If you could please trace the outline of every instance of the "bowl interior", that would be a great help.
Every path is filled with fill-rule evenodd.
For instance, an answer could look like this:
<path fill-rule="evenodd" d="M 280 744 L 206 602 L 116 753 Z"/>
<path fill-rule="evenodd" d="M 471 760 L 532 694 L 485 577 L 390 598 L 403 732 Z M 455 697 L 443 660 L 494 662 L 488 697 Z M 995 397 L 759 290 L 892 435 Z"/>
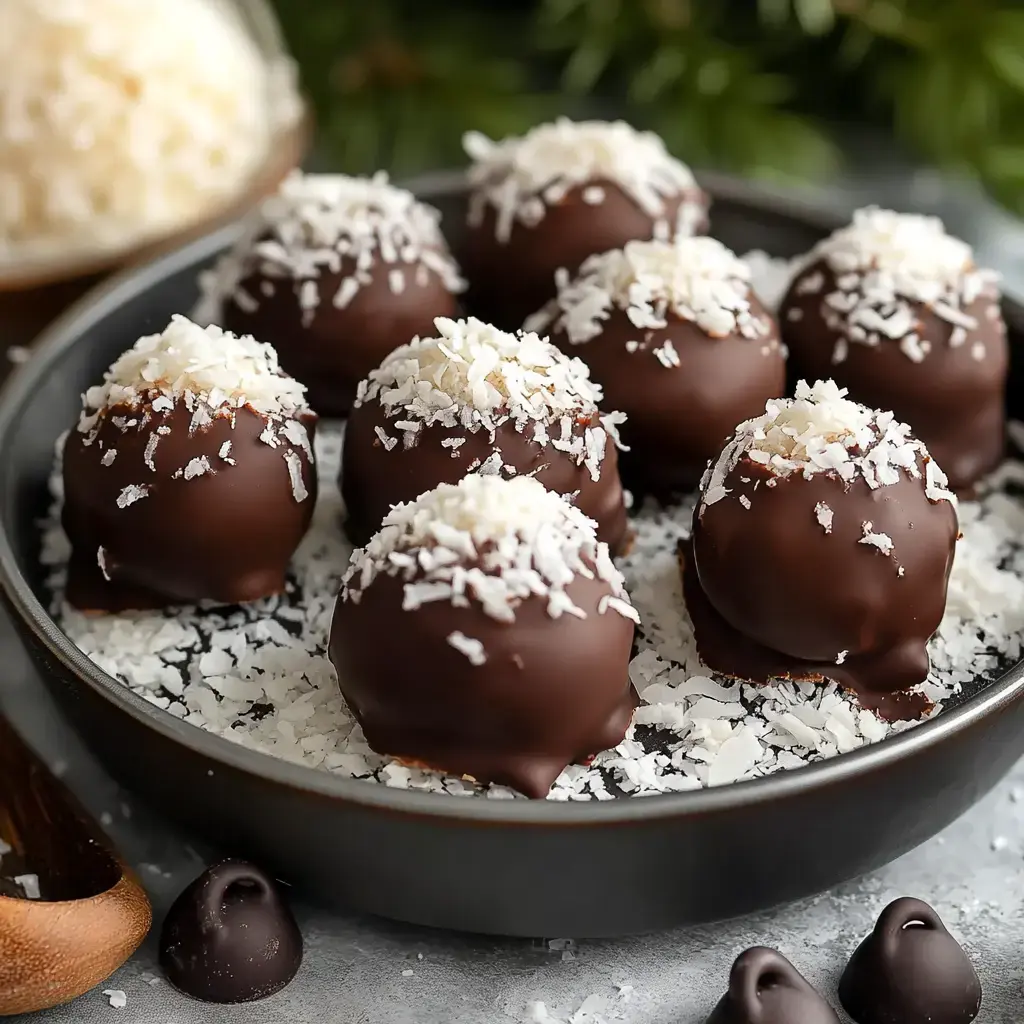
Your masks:
<path fill-rule="evenodd" d="M 57 440 L 78 418 L 81 393 L 98 381 L 109 364 L 141 335 L 161 331 L 174 313 L 189 313 L 198 298 L 197 273 L 238 235 L 234 226 L 124 278 L 72 310 L 62 322 L 76 330 L 56 329 L 38 365 L 31 363 L 13 376 L 9 390 L 18 391 L 18 381 L 32 380 L 32 392 L 7 395 L 0 438 L 0 520 L 18 569 L 43 607 L 49 602 L 45 587 L 46 570 L 39 561 L 40 539 L 39 523 L 51 502 L 48 485 Z M 711 179 L 707 183 L 713 196 L 711 233 L 738 253 L 760 248 L 775 256 L 793 257 L 806 251 L 835 224 L 830 216 L 773 198 L 735 182 Z M 415 191 L 441 209 L 447 236 L 457 251 L 466 207 L 461 174 L 441 174 L 422 179 Z M 1024 311 L 1016 302 L 1005 302 L 1013 355 L 1008 403 L 1010 415 L 1019 416 L 1024 406 Z M 935 722 L 880 745 L 902 744 L 911 749 L 924 736 L 913 737 L 949 720 L 945 714 Z M 715 799 L 708 790 L 658 799 L 673 802 L 686 798 Z M 1018 684 L 1019 669 L 1002 677 L 1006 686 Z M 836 760 L 871 757 L 870 747 Z M 247 764 L 272 759 L 244 751 Z M 228 742 L 205 735 L 211 746 L 234 747 Z M 763 787 L 780 776 L 739 785 Z M 799 774 L 824 770 L 821 764 L 799 770 Z M 408 793 L 414 800 L 431 799 L 431 794 Z M 59 633 L 53 623 L 46 623 L 46 633 Z M 150 715 L 170 717 L 147 705 Z M 324 785 L 344 781 L 326 775 Z M 316 774 L 310 769 L 296 769 L 304 776 Z M 384 789 L 355 783 L 369 790 Z"/>

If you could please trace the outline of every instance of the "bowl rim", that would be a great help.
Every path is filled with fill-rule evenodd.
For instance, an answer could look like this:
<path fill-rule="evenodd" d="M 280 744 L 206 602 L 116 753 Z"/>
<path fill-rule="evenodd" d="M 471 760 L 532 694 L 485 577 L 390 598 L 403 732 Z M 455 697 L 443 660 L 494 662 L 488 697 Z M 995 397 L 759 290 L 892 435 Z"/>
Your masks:
<path fill-rule="evenodd" d="M 491 825 L 604 826 L 731 811 L 745 806 L 766 805 L 881 770 L 949 741 L 1017 700 L 1024 692 L 1024 658 L 959 706 L 898 735 L 804 767 L 776 772 L 762 778 L 690 791 L 602 801 L 502 800 L 459 797 L 448 794 L 391 788 L 295 763 L 244 746 L 186 722 L 155 706 L 100 669 L 58 628 L 20 570 L 6 529 L 0 523 L 0 584 L 17 616 L 60 664 L 91 690 L 149 729 L 226 769 L 253 774 L 263 780 L 320 797 L 344 801 L 367 809 Z M 15 368 L 0 392 L 0 459 L 5 454 L 11 429 L 42 379 L 85 330 L 157 282 L 219 252 L 238 237 L 243 225 L 236 222 L 141 266 L 118 273 L 76 302 L 36 339 L 31 360 Z M 796 220 L 824 233 L 841 224 L 841 217 L 823 207 L 723 175 L 703 174 L 700 182 L 716 198 L 732 201 Z M 465 187 L 463 171 L 426 174 L 406 184 L 427 201 L 456 194 Z M 1018 322 L 1024 319 L 1024 305 L 1004 296 L 1004 304 Z"/>

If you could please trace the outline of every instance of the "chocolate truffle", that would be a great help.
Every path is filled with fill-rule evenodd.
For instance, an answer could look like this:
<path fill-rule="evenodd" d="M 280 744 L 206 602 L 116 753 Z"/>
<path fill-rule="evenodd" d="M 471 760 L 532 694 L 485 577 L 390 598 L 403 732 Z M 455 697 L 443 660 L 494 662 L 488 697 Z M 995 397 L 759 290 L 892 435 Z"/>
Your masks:
<path fill-rule="evenodd" d="M 825 1001 L 781 953 L 767 947 L 753 947 L 740 954 L 731 970 L 729 988 L 707 1020 L 707 1024 L 839 1024 L 838 1017 Z"/>
<path fill-rule="evenodd" d="M 407 762 L 488 783 L 505 784 L 533 798 L 543 798 L 562 770 L 622 741 L 636 704 L 628 672 L 636 615 L 605 544 L 598 541 L 593 523 L 569 503 L 528 476 L 511 479 L 473 474 L 453 485 L 444 483 L 411 503 L 395 507 L 366 548 L 355 551 L 335 608 L 329 647 L 344 696 L 373 750 Z"/>
<path fill-rule="evenodd" d="M 282 367 L 308 387 L 311 406 L 322 416 L 347 415 L 358 382 L 393 349 L 430 330 L 434 317 L 455 315 L 464 285 L 439 228 L 439 214 L 405 190 L 391 186 L 383 173 L 371 179 L 332 175 L 303 175 L 296 172 L 266 201 L 243 238 L 202 281 L 201 316 L 239 334 L 251 334 L 277 347 Z"/>
<path fill-rule="evenodd" d="M 968 245 L 946 234 L 939 219 L 870 208 L 857 212 L 852 223 L 818 245 L 793 280 L 780 311 L 780 322 L 794 375 L 808 379 L 832 378 L 856 400 L 874 408 L 891 409 L 912 428 L 946 472 L 954 490 L 966 489 L 1000 462 L 1004 448 L 1004 396 L 1008 367 L 1008 346 L 994 273 L 976 268 Z"/>
<path fill-rule="evenodd" d="M 142 338 L 108 369 L 103 383 L 86 391 L 82 416 L 63 444 L 63 525 L 72 546 L 66 594 L 69 604 L 82 610 L 111 612 L 209 600 L 221 603 L 249 601 L 283 591 L 288 563 L 312 518 L 317 486 L 312 441 L 316 419 L 306 403 L 303 386 L 280 371 L 273 348 L 247 337 L 237 337 L 216 327 L 202 328 L 177 315 L 163 333 Z"/>
<path fill-rule="evenodd" d="M 785 394 L 785 358 L 775 323 L 750 289 L 748 267 L 719 242 L 709 237 L 682 237 L 674 241 L 633 241 L 623 248 L 589 257 L 574 281 L 563 270 L 558 273 L 559 297 L 526 323 L 529 329 L 551 331 L 554 344 L 587 362 L 595 382 L 602 386 L 607 406 L 624 412 L 622 474 L 625 484 L 635 492 L 667 497 L 693 488 L 737 423 L 761 413 L 767 400 Z"/>
<path fill-rule="evenodd" d="M 295 975 L 302 961 L 302 938 L 296 922 L 274 882 L 258 868 L 241 861 L 229 860 L 211 867 L 182 892 L 166 915 L 160 938 L 160 964 L 168 980 L 186 994 L 212 1003 L 241 1003 L 268 997 L 286 986 Z"/>
<path fill-rule="evenodd" d="M 894 901 L 884 909 L 874 928 L 853 954 L 842 976 L 839 987 L 840 1002 L 856 1024 L 968 1024 L 975 1019 L 981 1007 L 982 991 L 977 974 L 962 948 L 948 932 L 934 910 L 921 900 L 904 897 Z"/>
<path fill-rule="evenodd" d="M 411 501 L 440 483 L 455 483 L 470 472 L 508 476 L 533 476 L 548 488 L 572 499 L 585 515 L 598 522 L 598 537 L 618 553 L 627 534 L 627 518 L 616 453 L 618 414 L 599 414 L 601 390 L 590 382 L 586 366 L 532 333 L 508 334 L 474 319 L 460 321 L 436 320 L 437 338 L 417 339 L 393 352 L 360 386 L 345 436 L 341 476 L 349 533 L 357 543 L 366 543 L 394 505 Z"/>
<path fill-rule="evenodd" d="M 928 707 L 924 694 L 903 693 L 927 679 L 930 668 L 927 644 L 942 619 L 958 530 L 956 503 L 943 474 L 926 449 L 892 413 L 873 411 L 846 398 L 846 392 L 830 381 L 797 386 L 796 398 L 770 401 L 763 416 L 742 423 L 703 478 L 693 517 L 692 548 L 684 565 L 684 592 L 700 657 L 713 671 L 760 683 L 775 678 L 816 681 L 830 677 L 857 693 L 862 703 L 891 717 L 911 717 Z"/>
<path fill-rule="evenodd" d="M 506 329 L 516 328 L 555 294 L 555 272 L 562 267 L 574 275 L 587 256 L 621 247 L 629 240 L 697 233 L 706 229 L 708 201 L 686 166 L 670 155 L 658 135 L 637 131 L 623 122 L 574 122 L 564 119 L 536 127 L 525 135 L 494 142 L 476 132 L 465 136 L 464 146 L 473 163 L 469 172 L 470 202 L 463 262 L 470 281 L 470 309 Z"/>

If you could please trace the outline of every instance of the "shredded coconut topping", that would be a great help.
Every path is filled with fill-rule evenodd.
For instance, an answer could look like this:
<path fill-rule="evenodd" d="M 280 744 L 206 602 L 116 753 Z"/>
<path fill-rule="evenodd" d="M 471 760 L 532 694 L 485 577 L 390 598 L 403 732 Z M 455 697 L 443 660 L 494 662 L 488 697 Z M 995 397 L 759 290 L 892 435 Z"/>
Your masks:
<path fill-rule="evenodd" d="M 526 322 L 527 329 L 564 331 L 571 344 L 582 344 L 599 336 L 613 308 L 624 311 L 633 325 L 640 331 L 666 328 L 669 315 L 694 323 L 713 338 L 738 334 L 753 341 L 771 335 L 771 322 L 766 314 L 751 311 L 750 267 L 718 241 L 709 237 L 680 237 L 673 241 L 631 241 L 623 248 L 588 257 L 574 281 L 563 268 L 557 273 L 558 296 L 549 306 Z M 678 361 L 661 359 L 665 366 L 678 365 Z"/>
<path fill-rule="evenodd" d="M 931 458 L 924 444 L 911 435 L 909 426 L 897 421 L 893 413 L 873 410 L 847 399 L 847 389 L 841 389 L 832 381 L 819 381 L 812 387 L 800 380 L 794 399 L 769 400 L 762 416 L 741 423 L 715 463 L 710 464 L 701 483 L 701 510 L 729 495 L 725 480 L 744 457 L 781 478 L 800 471 L 806 478 L 829 471 L 848 483 L 860 475 L 872 489 L 898 483 L 902 472 L 917 480 L 924 477 L 926 496 L 934 503 L 945 499 L 956 506 L 956 497 L 948 490 L 946 476 Z"/>
<path fill-rule="evenodd" d="M 301 109 L 290 63 L 265 60 L 233 11 L 208 0 L 3 0 L 0 13 L 0 265 L 24 265 L 26 259 L 113 250 L 194 221 L 239 192 L 265 160 L 279 126 L 292 123 Z"/>
<path fill-rule="evenodd" d="M 392 267 L 387 278 L 392 294 L 400 294 L 406 286 L 406 276 L 434 272 L 451 293 L 463 292 L 465 285 L 440 230 L 440 214 L 432 207 L 417 200 L 411 192 L 391 185 L 384 171 L 368 178 L 339 175 L 306 175 L 296 170 L 285 179 L 277 193 L 265 200 L 244 236 L 201 283 L 207 298 L 203 308 L 215 319 L 217 305 L 230 295 L 242 309 L 256 310 L 262 296 L 251 295 L 240 287 L 241 280 L 256 270 L 269 278 L 291 279 L 298 283 L 298 295 L 307 326 L 322 301 L 331 301 L 335 307 L 344 308 L 371 279 L 371 271 L 380 262 Z M 322 294 L 317 283 L 322 274 L 339 274 L 346 271 L 333 294 Z"/>
<path fill-rule="evenodd" d="M 902 351 L 913 362 L 923 362 L 932 346 L 915 332 L 919 322 L 914 305 L 921 303 L 955 328 L 970 330 L 978 326 L 976 319 L 964 310 L 984 294 L 996 299 L 994 286 L 999 275 L 975 267 L 971 247 L 947 234 L 939 218 L 904 214 L 872 207 L 857 211 L 851 224 L 835 232 L 812 251 L 810 261 L 824 260 L 835 275 L 837 288 L 822 297 L 825 320 L 828 328 L 842 332 L 846 340 L 873 346 L 886 339 L 899 342 Z M 796 294 L 816 294 L 825 284 L 820 272 L 812 270 L 796 284 Z M 843 362 L 848 349 L 837 346 L 832 361 Z M 959 340 L 949 339 L 952 346 L 963 342 Z"/>
<path fill-rule="evenodd" d="M 510 137 L 497 143 L 478 132 L 467 132 L 462 143 L 473 164 L 468 174 L 472 192 L 468 220 L 478 226 L 488 205 L 496 209 L 496 237 L 505 243 L 516 221 L 533 227 L 543 219 L 547 206 L 560 203 L 571 189 L 603 181 L 614 183 L 655 221 L 655 235 L 691 234 L 703 216 L 703 205 L 697 200 L 683 202 L 673 226 L 665 219 L 666 199 L 697 188 L 691 170 L 668 153 L 661 138 L 650 132 L 640 132 L 624 122 L 574 121 L 564 118 L 535 127 L 521 137 Z M 597 206 L 606 199 L 603 192 L 588 187 L 585 202 Z"/>
<path fill-rule="evenodd" d="M 598 416 L 598 404 L 604 396 L 600 387 L 589 379 L 589 370 L 581 360 L 567 357 L 548 341 L 531 332 L 507 333 L 475 319 L 459 320 L 436 318 L 438 338 L 416 339 L 392 352 L 358 387 L 356 405 L 378 400 L 397 430 L 403 430 L 405 448 L 414 445 L 422 427 L 437 424 L 445 427 L 488 432 L 493 440 L 495 430 L 508 421 L 539 444 L 570 454 L 578 466 L 585 463 L 596 481 L 609 439 L 618 444 L 617 426 L 626 419 L 621 413 Z M 387 451 L 397 447 L 398 439 L 377 428 Z"/>
<path fill-rule="evenodd" d="M 149 400 L 154 411 L 169 411 L 176 400 L 185 398 L 191 406 L 201 406 L 210 411 L 248 406 L 260 414 L 290 414 L 306 410 L 305 386 L 280 371 L 275 349 L 248 336 L 238 337 L 215 326 L 203 328 L 176 314 L 163 333 L 144 337 L 112 364 L 104 376 L 104 383 L 87 390 L 79 430 L 87 434 L 95 424 L 96 413 L 115 406 L 138 408 Z"/>
<path fill-rule="evenodd" d="M 566 589 L 577 577 L 604 580 L 616 600 L 599 608 L 599 614 L 611 611 L 639 621 L 625 590 L 623 578 L 612 562 L 607 545 L 597 540 L 595 524 L 569 503 L 528 476 L 505 480 L 497 476 L 470 475 L 454 485 L 443 484 L 408 503 L 395 506 L 367 547 L 355 551 L 343 581 L 342 599 L 356 602 L 380 573 L 404 578 L 404 608 L 411 611 L 430 601 L 448 601 L 460 608 L 475 600 L 486 614 L 500 621 L 514 622 L 517 605 L 532 596 L 543 598 L 552 619 L 567 614 L 585 619 L 587 613 L 573 602 Z"/>

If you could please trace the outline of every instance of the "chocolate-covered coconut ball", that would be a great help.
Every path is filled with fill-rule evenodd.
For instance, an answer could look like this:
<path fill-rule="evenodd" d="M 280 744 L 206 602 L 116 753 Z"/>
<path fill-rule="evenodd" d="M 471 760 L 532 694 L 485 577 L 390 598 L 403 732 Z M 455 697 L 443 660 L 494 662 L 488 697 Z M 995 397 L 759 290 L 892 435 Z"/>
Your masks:
<path fill-rule="evenodd" d="M 833 381 L 797 386 L 796 398 L 769 402 L 765 414 L 741 424 L 703 479 L 693 517 L 692 548 L 684 563 L 684 592 L 700 657 L 714 671 L 760 683 L 777 677 L 804 680 L 834 679 L 858 694 L 863 704 L 890 717 L 914 717 L 929 706 L 924 695 L 903 693 L 926 679 L 930 668 L 927 644 L 942 619 L 958 530 L 956 500 L 928 449 L 890 412 L 873 411 L 848 399 Z"/>
<path fill-rule="evenodd" d="M 555 272 L 562 267 L 573 275 L 588 256 L 620 247 L 630 240 L 698 233 L 706 229 L 708 201 L 687 167 L 668 153 L 662 140 L 651 132 L 638 132 L 624 122 L 560 120 L 539 126 L 524 135 L 495 142 L 477 133 L 468 133 L 463 144 L 473 163 L 468 173 L 471 190 L 463 263 L 470 282 L 469 304 L 476 313 L 506 329 L 517 328 L 555 294 Z"/>
<path fill-rule="evenodd" d="M 444 484 L 393 510 L 367 547 L 355 551 L 335 608 L 329 648 L 346 699 L 372 749 L 412 764 L 511 787 L 533 798 L 543 798 L 562 770 L 622 741 L 636 704 L 628 672 L 636 615 L 605 544 L 598 541 L 593 523 L 561 497 L 527 476 L 511 479 L 473 474 L 454 484 Z"/>
<path fill-rule="evenodd" d="M 162 334 L 142 338 L 109 368 L 102 383 L 85 392 L 82 416 L 63 444 L 63 526 L 72 545 L 66 592 L 68 603 L 81 610 L 113 612 L 208 600 L 227 604 L 252 600 L 283 591 L 288 563 L 312 519 L 317 487 L 312 443 L 316 418 L 306 403 L 303 385 L 281 372 L 272 347 L 176 316 Z"/>
<path fill-rule="evenodd" d="M 768 399 L 785 394 L 785 357 L 774 321 L 751 290 L 748 267 L 717 240 L 707 237 L 681 237 L 674 241 L 634 241 L 621 248 L 587 258 L 575 280 L 559 271 L 557 298 L 526 323 L 529 329 L 551 331 L 551 340 L 564 351 L 583 358 L 603 391 L 606 405 L 625 413 L 621 466 L 624 483 L 636 493 L 651 493 L 663 498 L 695 488 L 707 466 L 738 423 L 762 412 Z"/>
<path fill-rule="evenodd" d="M 384 173 L 368 179 L 335 175 L 306 175 L 296 172 L 284 181 L 278 193 L 264 202 L 249 231 L 201 282 L 205 295 L 197 316 L 240 334 L 250 334 L 276 347 L 283 368 L 308 387 L 310 405 L 322 416 L 342 416 L 348 413 L 358 382 L 394 348 L 430 330 L 435 317 L 456 315 L 464 284 L 440 231 L 438 211 L 416 200 L 410 192 L 390 185 Z"/>
<path fill-rule="evenodd" d="M 509 334 L 474 319 L 456 321 L 438 318 L 435 337 L 418 339 L 394 351 L 360 386 L 345 434 L 340 482 L 347 515 L 347 529 L 356 543 L 365 543 L 395 505 L 412 500 L 441 483 L 455 483 L 469 473 L 535 477 L 541 484 L 568 498 L 598 524 L 598 537 L 618 553 L 627 535 L 627 517 L 617 463 L 617 427 L 623 416 L 598 412 L 601 390 L 590 382 L 585 364 L 569 358 L 547 341 L 531 333 Z"/>
<path fill-rule="evenodd" d="M 870 208 L 855 213 L 853 222 L 816 246 L 794 279 L 780 309 L 780 322 L 794 375 L 811 379 L 831 377 L 860 403 L 893 411 L 912 428 L 946 472 L 954 490 L 966 489 L 1000 462 L 1004 448 L 1004 396 L 1008 366 L 1008 348 L 995 273 L 976 268 L 970 247 L 947 234 L 939 219 Z"/>

